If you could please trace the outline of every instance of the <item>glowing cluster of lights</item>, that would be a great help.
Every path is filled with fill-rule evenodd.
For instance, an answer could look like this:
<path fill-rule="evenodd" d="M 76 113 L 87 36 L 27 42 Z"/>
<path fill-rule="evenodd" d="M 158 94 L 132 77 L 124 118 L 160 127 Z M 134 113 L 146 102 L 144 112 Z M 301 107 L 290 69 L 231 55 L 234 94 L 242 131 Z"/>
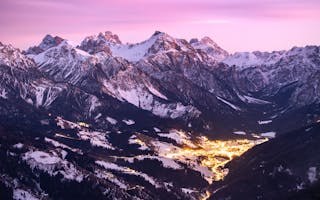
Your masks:
<path fill-rule="evenodd" d="M 139 144 L 140 146 L 144 146 L 147 144 L 141 140 L 137 138 L 135 138 L 134 140 L 133 138 L 133 143 Z"/>
<path fill-rule="evenodd" d="M 209 177 L 205 177 L 208 182 L 217 181 L 222 180 L 228 173 L 228 169 L 224 168 L 225 164 L 232 160 L 232 159 L 241 155 L 248 150 L 254 146 L 261 143 L 267 141 L 267 139 L 253 140 L 244 139 L 230 140 L 210 140 L 206 137 L 202 136 L 203 137 L 198 138 L 197 143 L 190 140 L 183 140 L 185 143 L 185 147 L 179 148 L 167 148 L 162 151 L 159 151 L 159 155 L 168 158 L 182 162 L 192 166 L 201 166 L 209 168 L 212 173 Z"/>
<path fill-rule="evenodd" d="M 90 126 L 90 125 L 84 122 L 78 122 L 77 124 L 82 127 L 84 127 L 89 128 Z"/>
<path fill-rule="evenodd" d="M 211 195 L 212 194 L 208 191 L 206 191 L 204 195 L 203 196 L 202 198 L 201 196 L 201 200 L 207 200 Z"/>

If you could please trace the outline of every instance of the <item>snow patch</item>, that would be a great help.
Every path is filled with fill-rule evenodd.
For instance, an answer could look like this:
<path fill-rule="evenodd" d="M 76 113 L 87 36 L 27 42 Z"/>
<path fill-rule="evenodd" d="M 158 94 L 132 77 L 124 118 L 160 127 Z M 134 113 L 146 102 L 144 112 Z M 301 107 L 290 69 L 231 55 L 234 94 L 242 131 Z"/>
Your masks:
<path fill-rule="evenodd" d="M 277 133 L 272 131 L 270 132 L 260 133 L 260 136 L 263 137 L 271 138 L 275 138 L 276 134 Z"/>
<path fill-rule="evenodd" d="M 84 51 L 77 48 L 75 48 L 77 54 L 81 55 L 88 58 L 92 56 L 88 53 Z"/>
<path fill-rule="evenodd" d="M 158 134 L 159 136 L 169 138 L 175 141 L 179 144 L 185 144 L 185 141 L 191 138 L 183 132 L 173 129 L 174 130 L 170 130 L 169 133 L 160 133 Z"/>
<path fill-rule="evenodd" d="M 181 188 L 182 192 L 186 194 L 189 194 L 197 192 L 196 190 L 185 188 Z"/>
<path fill-rule="evenodd" d="M 83 154 L 81 150 L 79 149 L 72 148 L 55 140 L 45 137 L 44 141 L 51 144 L 55 147 L 58 147 L 70 150 L 71 151 L 79 154 Z"/>
<path fill-rule="evenodd" d="M 40 199 L 36 197 L 29 192 L 25 190 L 21 189 L 15 189 L 13 190 L 13 194 L 12 198 L 15 200 L 38 200 Z"/>
<path fill-rule="evenodd" d="M 210 184 L 212 184 L 213 180 L 214 182 L 213 176 L 214 178 L 214 173 L 207 167 L 205 166 L 192 164 L 191 166 L 191 170 L 192 169 L 201 173 L 202 177 Z"/>
<path fill-rule="evenodd" d="M 246 132 L 242 131 L 235 131 L 232 133 L 239 135 L 246 135 Z"/>
<path fill-rule="evenodd" d="M 97 107 L 101 106 L 101 104 L 97 97 L 93 96 L 90 98 L 90 103 L 89 112 L 90 116 L 91 114 Z"/>
<path fill-rule="evenodd" d="M 18 143 L 12 146 L 17 149 L 22 149 L 24 146 L 24 144 L 20 143 Z"/>
<path fill-rule="evenodd" d="M 121 57 L 129 61 L 134 62 L 138 61 L 144 57 L 147 53 L 149 48 L 154 44 L 157 38 L 158 37 L 152 36 L 151 38 L 143 42 L 136 44 L 124 44 L 126 45 L 118 44 L 111 44 L 110 46 L 110 50 L 111 50 L 113 55 L 116 56 Z"/>
<path fill-rule="evenodd" d="M 56 117 L 56 121 L 57 125 L 58 126 L 62 129 L 81 129 L 81 126 L 76 123 L 66 120 L 61 117 Z"/>
<path fill-rule="evenodd" d="M 167 168 L 176 169 L 182 169 L 182 167 L 177 163 L 173 160 L 168 158 L 155 156 L 145 155 L 138 155 L 140 156 L 130 157 L 118 157 L 128 162 L 132 163 L 136 160 L 140 160 L 139 161 L 146 159 L 155 160 L 157 160 L 161 162 L 163 167 Z"/>
<path fill-rule="evenodd" d="M 96 120 L 97 120 L 103 115 L 100 113 L 93 118 Z"/>
<path fill-rule="evenodd" d="M 0 93 L 0 97 L 4 99 L 8 99 L 7 93 L 8 94 L 4 88 Z"/>
<path fill-rule="evenodd" d="M 118 123 L 119 122 L 115 119 L 110 117 L 106 117 L 106 119 L 110 124 L 114 125 Z"/>
<path fill-rule="evenodd" d="M 135 124 L 135 121 L 130 119 L 123 119 L 125 120 L 121 120 L 128 125 L 132 125 Z"/>
<path fill-rule="evenodd" d="M 226 104 L 235 110 L 240 111 L 242 110 L 237 106 L 236 106 L 233 104 L 218 96 L 216 96 L 218 100 L 219 100 Z"/>
<path fill-rule="evenodd" d="M 128 139 L 129 144 L 138 144 L 140 147 L 137 149 L 144 150 L 149 150 L 149 147 L 146 145 L 147 144 L 138 138 L 137 137 L 136 135 L 132 135 L 129 139 L 129 141 Z"/>
<path fill-rule="evenodd" d="M 175 146 L 172 144 L 164 142 L 156 141 L 152 141 L 151 143 L 154 147 L 156 151 L 157 151 L 159 155 L 167 155 L 167 154 L 175 151 L 179 149 L 179 148 Z"/>
<path fill-rule="evenodd" d="M 58 174 L 62 174 L 64 178 L 70 180 L 74 180 L 78 182 L 80 182 L 83 180 L 83 176 L 81 172 L 77 170 L 73 164 L 69 162 L 58 157 L 57 153 L 55 152 L 48 153 L 46 152 L 35 150 L 37 151 L 31 151 L 27 152 L 23 155 L 22 159 L 26 161 L 29 166 L 33 169 L 37 168 L 38 169 L 42 171 L 47 172 L 49 175 L 54 176 Z"/>
<path fill-rule="evenodd" d="M 272 120 L 268 120 L 260 121 L 259 119 L 258 124 L 261 125 L 272 123 Z"/>
<path fill-rule="evenodd" d="M 302 190 L 305 188 L 305 184 L 306 183 L 302 182 L 301 183 L 296 185 L 296 187 L 297 191 Z"/>
<path fill-rule="evenodd" d="M 269 65 L 274 64 L 280 60 L 285 54 L 285 51 L 280 51 L 276 52 L 269 53 L 265 52 L 237 52 L 223 60 L 223 63 L 230 65 L 235 65 L 243 69 L 247 67 L 259 65 Z"/>
<path fill-rule="evenodd" d="M 121 173 L 129 174 L 141 177 L 146 181 L 153 185 L 157 188 L 159 188 L 160 187 L 154 178 L 151 177 L 146 174 L 139 172 L 127 167 L 123 167 L 118 165 L 117 164 L 104 161 L 95 161 L 96 164 L 108 170 L 113 170 L 123 172 Z"/>
<path fill-rule="evenodd" d="M 115 150 L 115 148 L 110 144 L 106 138 L 106 133 L 99 132 L 97 131 L 92 131 L 82 130 L 77 133 L 77 134 L 82 140 L 86 140 L 90 141 L 91 145 L 94 146 L 100 147 L 108 149 Z"/>
<path fill-rule="evenodd" d="M 168 98 L 152 86 L 153 85 L 146 84 L 147 89 L 154 95 L 158 97 L 163 99 L 168 100 Z"/>
<path fill-rule="evenodd" d="M 309 182 L 312 183 L 316 182 L 318 180 L 317 175 L 317 171 L 316 167 L 309 167 L 307 174 Z"/>
<path fill-rule="evenodd" d="M 244 103 L 257 104 L 271 104 L 271 102 L 259 99 L 245 95 L 243 95 L 237 94 L 241 101 L 246 102 Z"/>
<path fill-rule="evenodd" d="M 109 172 L 104 171 L 100 170 L 95 170 L 95 175 L 99 178 L 105 179 L 111 182 L 112 183 L 116 184 L 118 186 L 122 189 L 127 189 L 127 186 L 118 179 L 117 178 L 116 176 Z"/>

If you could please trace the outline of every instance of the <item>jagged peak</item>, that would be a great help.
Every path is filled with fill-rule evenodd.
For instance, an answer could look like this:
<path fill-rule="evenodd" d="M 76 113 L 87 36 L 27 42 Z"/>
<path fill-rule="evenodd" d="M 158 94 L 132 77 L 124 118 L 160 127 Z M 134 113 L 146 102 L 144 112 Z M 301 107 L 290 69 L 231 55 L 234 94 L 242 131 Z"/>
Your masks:
<path fill-rule="evenodd" d="M 114 38 L 115 35 L 110 32 L 103 33 L 99 34 L 96 38 L 91 37 L 84 40 L 81 44 L 80 48 L 92 54 L 102 51 L 108 52 L 114 56 L 123 58 L 129 61 L 137 62 L 145 56 L 156 53 L 162 50 L 167 50 L 172 48 L 172 46 L 176 46 L 176 40 L 164 32 L 156 31 L 151 37 L 144 41 L 138 43 L 132 44 L 129 43 L 125 44 L 110 42 L 105 42 L 105 34 L 108 37 Z M 103 40 L 101 44 L 100 40 Z"/>
<path fill-rule="evenodd" d="M 5 44 L 1 42 L 0 43 L 1 48 L 0 51 L 1 52 L 3 53 L 4 52 L 10 52 L 8 51 L 14 52 L 12 51 L 16 52 L 19 52 L 20 54 L 20 49 L 14 47 L 10 44 Z"/>
<path fill-rule="evenodd" d="M 0 64 L 4 64 L 9 66 L 12 67 L 16 67 L 21 69 L 25 69 L 30 67 L 34 67 L 35 66 L 34 62 L 27 57 L 21 53 L 20 49 L 14 47 L 10 44 L 7 45 L 0 42 Z"/>
<path fill-rule="evenodd" d="M 41 53 L 45 51 L 50 48 L 57 46 L 62 42 L 64 41 L 64 39 L 58 36 L 53 36 L 49 34 L 47 34 L 42 40 L 38 46 L 35 46 L 31 47 L 24 52 L 26 54 L 36 55 Z"/>
<path fill-rule="evenodd" d="M 113 33 L 110 31 L 104 31 L 106 32 L 101 32 L 96 35 L 87 36 L 82 42 L 82 44 L 88 43 L 88 42 L 92 43 L 103 44 L 107 43 L 116 44 L 122 44 L 121 40 L 120 40 L 118 35 Z"/>
<path fill-rule="evenodd" d="M 79 47 L 79 49 L 81 49 L 91 54 L 99 53 L 100 52 L 104 52 L 109 55 L 111 55 L 110 46 L 117 45 L 122 45 L 122 43 L 118 36 L 119 35 L 114 34 L 110 31 L 106 31 L 104 32 L 105 33 L 101 32 L 97 35 L 93 35 L 85 37 L 83 41 L 81 43 Z"/>
<path fill-rule="evenodd" d="M 207 44 L 214 45 L 212 46 L 217 46 L 217 42 L 216 44 L 209 36 L 203 36 L 205 37 L 201 38 L 200 42 Z"/>
<path fill-rule="evenodd" d="M 101 39 L 105 40 L 107 42 L 118 44 L 122 44 L 121 40 L 120 40 L 118 35 L 116 34 L 114 34 L 110 31 L 105 31 L 104 33 L 100 33 L 98 34 L 98 38 Z"/>
<path fill-rule="evenodd" d="M 110 55 L 121 57 L 130 61 L 137 61 L 147 56 L 156 54 L 161 53 L 165 53 L 175 51 L 193 51 L 194 49 L 191 43 L 196 43 L 199 45 L 220 51 L 220 54 L 227 55 L 228 53 L 215 44 L 211 38 L 207 37 L 202 38 L 201 40 L 195 39 L 189 43 L 183 39 L 177 39 L 164 32 L 156 30 L 148 39 L 141 42 L 132 44 L 128 43 L 126 44 L 122 44 L 118 36 L 114 34 L 110 31 L 102 32 L 97 35 L 89 36 L 84 39 L 79 47 L 81 49 L 91 54 L 95 54 L 99 52 L 105 52 Z"/>
<path fill-rule="evenodd" d="M 44 38 L 43 38 L 41 43 L 45 42 L 44 43 L 47 41 L 50 41 L 54 39 L 54 37 L 50 34 L 46 34 Z"/>
<path fill-rule="evenodd" d="M 46 48 L 51 48 L 51 47 L 59 45 L 64 39 L 58 36 L 53 36 L 55 37 L 51 36 L 53 35 L 47 34 L 43 39 L 41 43 L 40 42 L 39 47 L 43 49 L 44 50 L 46 50 Z"/>
<path fill-rule="evenodd" d="M 219 47 L 216 42 L 214 42 L 209 36 L 205 36 L 203 37 L 199 40 L 198 38 L 194 38 L 190 39 L 189 43 L 192 45 L 196 45 L 196 46 L 200 44 L 203 44 L 208 46 Z"/>
<path fill-rule="evenodd" d="M 75 42 L 68 40 L 63 40 L 60 44 L 52 48 L 50 48 L 40 54 L 33 56 L 35 55 L 32 55 L 28 56 L 36 60 L 35 58 L 38 57 L 44 57 L 46 54 L 48 57 L 55 56 L 60 56 L 58 57 L 65 56 L 69 56 L 69 54 L 72 54 L 74 56 L 78 55 L 76 56 L 80 59 L 86 59 L 93 56 L 90 55 L 90 54 L 85 51 L 81 50 L 83 49 L 78 48 L 78 46 Z"/>
<path fill-rule="evenodd" d="M 198 38 L 191 38 L 189 42 L 190 44 L 197 43 L 199 42 Z"/>
<path fill-rule="evenodd" d="M 149 40 L 153 38 L 164 40 L 174 41 L 175 39 L 173 37 L 166 33 L 161 31 L 155 31 L 152 35 L 148 40 Z"/>
<path fill-rule="evenodd" d="M 177 50 L 181 50 L 185 44 L 183 44 L 182 40 L 178 39 L 175 38 L 166 33 L 159 31 L 155 31 L 155 32 L 147 41 L 152 44 L 148 50 L 149 53 L 154 54 L 162 51 Z"/>
<path fill-rule="evenodd" d="M 192 38 L 189 42 L 189 43 L 194 49 L 203 51 L 204 52 L 210 57 L 217 61 L 220 61 L 225 59 L 229 54 L 228 52 L 223 49 L 214 42 L 210 37 L 206 36 L 200 39 L 200 40 L 196 38 Z"/>
<path fill-rule="evenodd" d="M 164 35 L 167 33 L 160 31 L 156 30 L 152 35 L 153 36 L 157 36 Z"/>

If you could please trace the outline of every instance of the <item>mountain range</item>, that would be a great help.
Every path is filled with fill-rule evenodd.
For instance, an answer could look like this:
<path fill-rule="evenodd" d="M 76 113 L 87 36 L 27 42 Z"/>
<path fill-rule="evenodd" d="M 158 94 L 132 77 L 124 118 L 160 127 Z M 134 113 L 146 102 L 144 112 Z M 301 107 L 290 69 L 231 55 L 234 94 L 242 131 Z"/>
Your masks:
<path fill-rule="evenodd" d="M 0 199 L 168 199 L 314 199 L 318 198 L 320 160 L 318 151 L 320 114 L 320 46 L 295 47 L 286 51 L 260 52 L 238 52 L 230 55 L 209 37 L 188 40 L 175 38 L 165 33 L 157 31 L 147 40 L 133 44 L 124 44 L 117 35 L 108 31 L 84 38 L 79 44 L 57 36 L 46 35 L 39 44 L 22 51 L 11 46 L 0 43 L 0 177 Z"/>

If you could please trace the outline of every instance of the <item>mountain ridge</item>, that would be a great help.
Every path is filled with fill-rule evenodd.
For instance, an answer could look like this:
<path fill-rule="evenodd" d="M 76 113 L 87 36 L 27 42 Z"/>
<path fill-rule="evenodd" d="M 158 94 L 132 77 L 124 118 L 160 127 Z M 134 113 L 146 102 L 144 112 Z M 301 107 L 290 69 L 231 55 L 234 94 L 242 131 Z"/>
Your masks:
<path fill-rule="evenodd" d="M 234 190 L 234 185 L 220 189 L 225 182 L 218 182 L 225 177 L 226 183 L 233 177 L 238 177 L 237 168 L 249 173 L 258 163 L 251 163 L 247 155 L 260 156 L 256 149 L 268 149 L 272 155 L 278 155 L 277 148 L 269 148 L 286 138 L 291 138 L 286 145 L 296 144 L 295 135 L 306 133 L 301 140 L 310 141 L 308 134 L 316 135 L 320 118 L 320 46 L 309 46 L 282 51 L 229 54 L 209 38 L 187 40 L 174 38 L 164 32 L 156 32 L 147 40 L 134 44 L 123 44 L 117 35 L 109 31 L 93 36 L 88 36 L 79 45 L 60 37 L 47 35 L 39 45 L 22 52 L 10 45 L 0 44 L 0 177 L 0 190 L 15 198 L 25 196 L 43 199 L 58 199 L 70 197 L 106 199 L 198 199 L 211 197 L 227 198 L 229 190 Z M 300 184 L 308 166 L 304 166 L 303 172 L 297 171 L 298 180 L 278 192 L 282 195 L 287 192 L 302 192 L 295 186 Z M 311 172 L 318 169 L 316 157 L 310 156 Z M 242 169 L 239 162 L 248 163 L 248 168 Z M 269 170 L 280 166 L 271 162 Z M 314 174 L 312 180 L 320 180 L 320 175 Z M 300 169 L 295 163 L 291 169 Z M 305 184 L 312 189 L 317 185 Z M 233 159 L 248 150 L 242 157 Z M 244 183 L 241 187 L 250 192 Z M 249 179 L 259 183 L 253 176 Z M 266 184 L 265 192 L 271 188 Z M 259 170 L 259 177 L 265 177 Z M 256 193 L 250 193 L 254 199 Z"/>
<path fill-rule="evenodd" d="M 83 88 L 88 88 L 85 82 L 95 85 L 96 90 L 101 90 L 121 101 L 125 100 L 138 107 L 152 112 L 161 117 L 166 117 L 172 114 L 160 114 L 152 104 L 157 104 L 161 107 L 166 106 L 169 112 L 176 112 L 169 107 L 173 107 L 169 102 L 173 100 L 184 107 L 192 106 L 204 116 L 208 112 L 219 113 L 222 109 L 224 113 L 227 107 L 232 108 L 227 115 L 232 116 L 232 112 L 239 110 L 248 110 L 247 105 L 254 104 L 258 105 L 262 102 L 268 102 L 282 112 L 286 112 L 286 108 L 282 108 L 277 99 L 285 86 L 297 81 L 297 77 L 303 74 L 304 78 L 297 82 L 304 85 L 305 89 L 296 86 L 295 93 L 291 94 L 288 101 L 293 103 L 287 106 L 304 106 L 319 101 L 316 89 L 311 89 L 317 81 L 319 56 L 317 56 L 320 47 L 314 46 L 307 46 L 303 48 L 293 48 L 288 51 L 276 51 L 272 53 L 259 52 L 230 54 L 223 50 L 209 38 L 205 37 L 201 40 L 192 40 L 188 43 L 186 40 L 176 39 L 163 32 L 157 31 L 147 40 L 134 44 L 122 44 L 118 36 L 109 31 L 93 36 L 86 37 L 80 45 L 75 44 L 56 36 L 47 35 L 39 45 L 47 44 L 47 49 L 37 54 L 30 54 L 26 51 L 27 56 L 35 61 L 37 68 L 53 77 L 55 81 L 63 82 Z M 191 90 L 184 94 L 177 88 L 173 88 L 169 84 L 176 81 L 178 77 L 183 78 L 180 87 Z M 117 83 L 120 79 L 135 83 L 123 90 L 119 88 L 120 84 Z M 194 96 L 205 95 L 205 99 L 212 99 L 210 103 L 201 100 L 193 101 Z M 305 66 L 304 72 L 300 73 L 298 66 L 302 61 Z M 138 73 L 145 75 L 140 81 L 132 75 Z M 218 120 L 216 116 L 208 116 L 206 121 Z M 284 80 L 288 70 L 292 72 L 287 81 L 279 81 Z M 154 81 L 161 83 L 162 87 L 149 85 Z M 304 90 L 310 90 L 313 95 L 302 95 Z M 170 100 L 166 96 L 166 92 L 174 94 Z M 129 93 L 139 98 L 135 100 L 129 97 Z M 127 60 L 126 56 L 133 56 L 134 60 Z M 133 50 L 140 53 L 136 55 L 129 52 Z M 312 77 L 310 84 L 306 81 L 308 77 Z M 239 59 L 249 64 L 240 64 Z M 289 67 L 284 67 L 280 65 L 288 65 Z M 257 114 L 262 116 L 263 113 L 255 113 Z M 118 53 L 124 53 L 124 57 Z M 205 121 L 203 125 L 208 126 Z M 88 41 L 91 45 L 87 46 Z"/>

